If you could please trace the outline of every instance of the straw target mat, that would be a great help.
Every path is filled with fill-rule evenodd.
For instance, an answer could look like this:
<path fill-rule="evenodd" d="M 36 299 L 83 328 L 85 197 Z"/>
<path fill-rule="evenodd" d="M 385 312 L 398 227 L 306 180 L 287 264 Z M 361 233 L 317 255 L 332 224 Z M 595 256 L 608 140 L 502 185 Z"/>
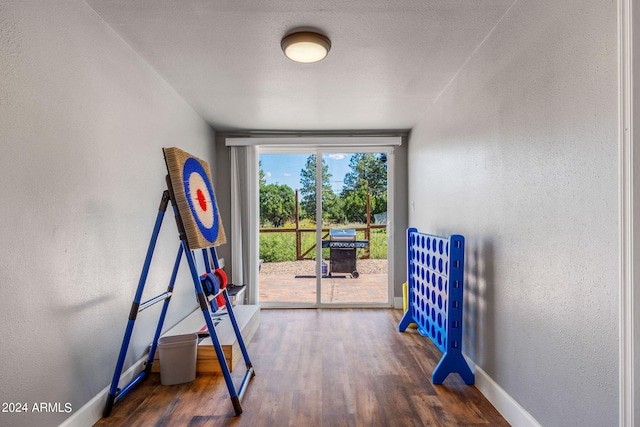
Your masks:
<path fill-rule="evenodd" d="M 208 163 L 190 154 L 175 147 L 163 149 L 168 172 L 178 210 L 184 226 L 188 245 L 191 250 L 216 246 L 226 243 L 226 238 L 216 201 Z"/>

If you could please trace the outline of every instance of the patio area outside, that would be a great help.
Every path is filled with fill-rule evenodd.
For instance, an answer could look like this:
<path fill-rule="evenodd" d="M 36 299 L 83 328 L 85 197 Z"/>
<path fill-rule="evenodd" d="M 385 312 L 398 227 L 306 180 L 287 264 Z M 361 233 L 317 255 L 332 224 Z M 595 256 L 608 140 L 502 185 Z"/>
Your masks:
<path fill-rule="evenodd" d="M 263 263 L 260 269 L 260 303 L 301 303 L 316 304 L 316 288 L 315 261 L 311 260 Z M 388 303 L 388 290 L 387 259 L 364 259 L 357 261 L 357 270 L 359 275 L 356 279 L 349 274 L 341 273 L 334 273 L 329 277 L 324 277 L 322 281 L 322 303 Z"/>

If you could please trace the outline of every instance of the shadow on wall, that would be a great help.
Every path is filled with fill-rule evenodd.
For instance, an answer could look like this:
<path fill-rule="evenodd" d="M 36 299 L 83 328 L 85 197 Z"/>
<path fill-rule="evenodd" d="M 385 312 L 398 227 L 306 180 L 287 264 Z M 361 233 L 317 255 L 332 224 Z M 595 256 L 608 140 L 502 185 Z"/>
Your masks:
<path fill-rule="evenodd" d="M 466 247 L 465 262 L 463 321 L 463 351 L 477 365 L 490 375 L 494 372 L 495 359 L 489 356 L 493 355 L 494 342 L 495 318 L 494 313 L 494 292 L 493 288 L 494 280 L 494 256 L 493 243 L 489 240 L 476 240 L 468 239 L 465 243 Z"/>
<path fill-rule="evenodd" d="M 56 317 L 61 316 L 71 316 L 80 314 L 88 310 L 92 310 L 107 303 L 108 302 L 116 299 L 115 293 L 109 294 L 94 298 L 93 299 L 76 304 L 71 304 L 54 306 L 51 310 L 52 315 Z"/>

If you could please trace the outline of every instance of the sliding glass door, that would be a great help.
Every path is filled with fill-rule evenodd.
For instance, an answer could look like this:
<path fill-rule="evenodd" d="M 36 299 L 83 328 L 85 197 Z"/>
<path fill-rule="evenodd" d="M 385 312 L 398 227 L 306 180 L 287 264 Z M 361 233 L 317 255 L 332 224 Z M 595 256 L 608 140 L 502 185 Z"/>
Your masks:
<path fill-rule="evenodd" d="M 390 284 L 388 272 L 388 241 L 387 228 L 390 216 L 388 207 L 390 152 L 378 149 L 326 150 L 319 148 L 311 150 L 272 147 L 268 149 L 261 148 L 259 158 L 260 196 L 260 272 L 259 297 L 261 305 L 285 307 L 360 306 L 390 306 Z"/>

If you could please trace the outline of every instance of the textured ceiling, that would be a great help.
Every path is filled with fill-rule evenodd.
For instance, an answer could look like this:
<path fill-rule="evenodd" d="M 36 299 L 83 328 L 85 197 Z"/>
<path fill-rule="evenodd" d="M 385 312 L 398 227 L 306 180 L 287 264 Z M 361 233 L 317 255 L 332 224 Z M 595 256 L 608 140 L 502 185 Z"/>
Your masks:
<path fill-rule="evenodd" d="M 455 76 L 515 0 L 339 0 L 277 0 L 273 1 L 245 0 L 86 0 L 88 4 L 206 120 L 217 130 L 343 130 L 410 129 Z M 297 64 L 284 57 L 280 48 L 280 39 L 293 28 L 318 28 L 332 40 L 332 50 L 324 61 L 313 64 Z"/>

